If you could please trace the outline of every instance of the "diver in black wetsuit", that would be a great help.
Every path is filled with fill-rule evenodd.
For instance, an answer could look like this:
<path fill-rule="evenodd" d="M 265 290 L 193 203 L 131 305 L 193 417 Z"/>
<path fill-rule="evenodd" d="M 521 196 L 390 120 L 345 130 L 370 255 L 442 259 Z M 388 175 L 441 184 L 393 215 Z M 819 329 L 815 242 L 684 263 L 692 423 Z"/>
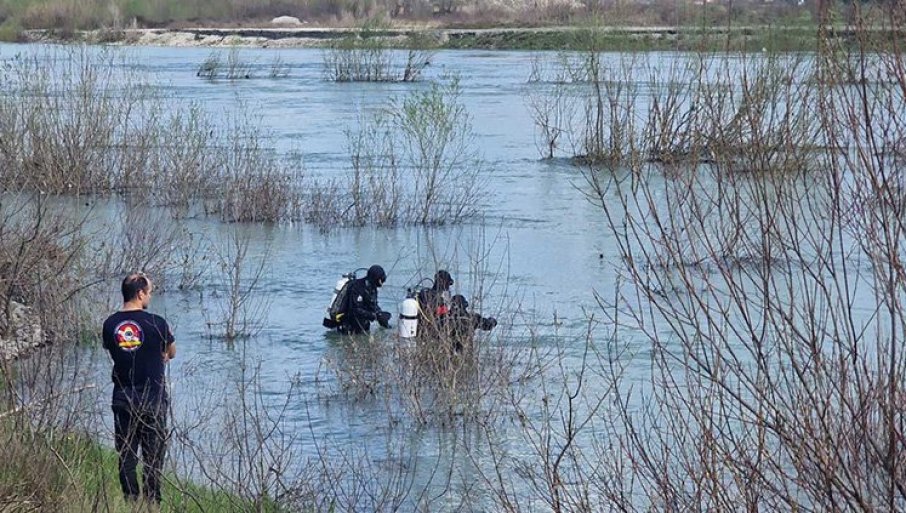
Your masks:
<path fill-rule="evenodd" d="M 351 284 L 346 298 L 347 302 L 346 312 L 341 323 L 337 328 L 340 333 L 349 334 L 357 334 L 369 332 L 371 322 L 376 321 L 384 328 L 390 328 L 389 322 L 391 314 L 382 310 L 378 303 L 378 290 L 386 280 L 386 273 L 380 265 L 374 265 L 369 268 L 365 277 L 354 280 Z"/>

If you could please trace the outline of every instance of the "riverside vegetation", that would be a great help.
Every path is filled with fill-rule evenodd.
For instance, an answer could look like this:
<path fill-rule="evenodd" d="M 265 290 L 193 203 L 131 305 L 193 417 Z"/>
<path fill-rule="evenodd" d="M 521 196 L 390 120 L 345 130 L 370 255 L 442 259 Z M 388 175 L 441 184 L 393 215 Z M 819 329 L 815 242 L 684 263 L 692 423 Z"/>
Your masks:
<path fill-rule="evenodd" d="M 369 0 L 352 2 L 347 0 L 317 0 L 309 3 L 290 0 L 150 0 L 142 2 L 123 0 L 37 0 L 29 2 L 2 0 L 0 4 L 0 20 L 6 32 L 14 34 L 21 29 L 53 29 L 64 35 L 80 29 L 105 29 L 112 34 L 132 24 L 150 27 L 197 25 L 256 25 L 269 22 L 272 18 L 287 15 L 331 25 L 353 25 L 359 20 L 380 17 L 406 22 L 421 21 L 456 26 L 490 27 L 496 26 L 583 25 L 591 17 L 598 16 L 613 24 L 635 26 L 724 26 L 730 21 L 737 24 L 804 24 L 814 19 L 819 9 L 808 5 L 747 3 L 728 6 L 707 4 L 697 5 L 692 2 L 657 2 L 652 5 L 610 3 L 593 0 L 570 2 L 559 0 L 532 2 L 485 0 L 454 1 L 450 0 Z M 840 13 L 849 15 L 849 6 L 839 3 Z"/>
<path fill-rule="evenodd" d="M 199 408 L 222 412 L 217 427 L 174 425 L 174 461 L 240 510 L 360 510 L 641 511 L 902 511 L 906 506 L 904 412 L 906 357 L 901 349 L 905 324 L 903 143 L 906 139 L 906 60 L 900 40 L 881 38 L 857 12 L 856 37 L 848 44 L 819 31 L 814 54 L 693 54 L 668 62 L 638 55 L 607 55 L 591 40 L 584 50 L 537 62 L 527 103 L 537 123 L 541 157 L 571 159 L 587 199 L 600 207 L 601 223 L 618 241 L 617 287 L 598 295 L 599 309 L 588 313 L 588 332 L 570 342 L 578 361 L 565 358 L 566 348 L 537 340 L 537 321 L 503 327 L 468 360 L 456 361 L 422 349 L 407 352 L 386 339 L 348 348 L 343 358 L 324 358 L 323 373 L 332 375 L 312 398 L 302 398 L 294 381 L 284 401 L 371 401 L 386 412 L 387 453 L 381 462 L 321 439 L 308 465 L 291 465 L 300 432 L 285 430 L 286 409 L 265 407 L 256 366 L 238 341 L 243 366 L 233 389 L 196 398 Z M 27 174 L 7 183 L 17 202 L 0 204 L 16 221 L 0 232 L 5 269 L 59 269 L 52 287 L 36 273 L 3 273 L 4 293 L 33 305 L 57 340 L 78 340 L 90 291 L 83 269 L 96 269 L 76 216 L 52 207 Z M 4 417 L 21 423 L 0 450 L 6 462 L 35 449 L 55 464 L 67 453 L 47 451 L 49 434 L 69 426 L 92 426 L 90 411 L 68 407 L 59 391 L 78 391 L 77 373 L 58 362 L 74 358 L 69 344 L 56 344 L 40 357 L 4 369 Z M 449 119 L 464 128 L 454 97 L 440 87 L 402 99 L 399 107 L 372 121 L 381 129 L 351 134 L 350 153 L 359 155 L 359 175 L 399 172 L 402 168 L 375 156 L 402 140 L 415 149 L 423 139 L 396 124 L 410 107 L 438 134 Z M 28 490 L 53 490 L 39 496 L 51 506 L 74 503 L 72 480 L 51 471 L 24 476 L 0 473 L 0 499 L 13 504 L 38 504 Z M 452 450 L 470 464 L 467 473 L 447 460 L 422 461 L 403 440 L 430 425 L 469 428 L 448 430 Z M 104 179 L 88 171 L 48 193 L 129 193 L 129 187 L 96 187 Z M 99 490 L 82 498 L 101 509 L 110 503 L 108 493 Z M 428 155 L 458 155 L 458 137 Z M 433 488 L 411 478 L 416 469 L 438 478 Z M 648 373 L 628 378 L 628 366 L 641 359 Z M 16 163 L 54 185 L 56 174 Z M 472 262 L 492 272 L 479 247 Z M 189 479 L 172 478 L 191 499 Z M 475 480 L 459 488 L 460 471 Z M 419 208 L 416 221 L 431 219 Z"/>

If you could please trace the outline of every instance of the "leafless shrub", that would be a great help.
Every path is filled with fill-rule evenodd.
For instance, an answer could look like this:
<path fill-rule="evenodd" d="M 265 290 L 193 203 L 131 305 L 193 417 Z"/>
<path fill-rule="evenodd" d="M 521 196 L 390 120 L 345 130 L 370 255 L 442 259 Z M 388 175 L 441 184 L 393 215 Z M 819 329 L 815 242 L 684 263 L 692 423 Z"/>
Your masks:
<path fill-rule="evenodd" d="M 701 54 L 665 64 L 647 57 L 603 54 L 592 45 L 581 53 L 557 55 L 547 70 L 540 62 L 534 66 L 530 80 L 551 82 L 552 90 L 545 95 L 529 93 L 528 102 L 549 158 L 564 135 L 570 139 L 577 162 L 605 167 L 624 165 L 638 167 L 627 160 L 640 158 L 670 166 L 691 162 L 712 164 L 733 172 L 798 172 L 805 169 L 809 154 L 817 145 L 815 115 L 809 107 L 813 93 L 803 76 L 808 73 L 808 61 L 796 56 L 755 56 L 736 62 Z M 584 119 L 576 123 L 572 117 L 577 103 L 584 104 Z"/>
<path fill-rule="evenodd" d="M 665 73 L 660 69 L 650 70 L 650 79 L 652 99 L 644 131 L 643 143 L 647 148 L 648 158 L 652 161 L 671 165 L 706 160 L 704 138 L 696 128 L 696 106 L 691 90 L 695 87 L 695 83 L 690 84 L 688 79 L 699 75 L 697 70 L 691 70 L 686 67 L 672 67 Z"/>
<path fill-rule="evenodd" d="M 0 105 L 0 124 L 2 131 L 3 182 L 9 186 L 19 185 L 46 192 L 63 192 L 81 194 L 112 190 L 120 155 L 115 152 L 106 155 L 102 149 L 112 146 L 117 138 L 126 138 L 131 131 L 134 119 L 143 103 L 137 88 L 126 87 L 127 94 L 117 94 L 121 84 L 102 73 L 98 66 L 84 66 L 92 58 L 83 50 L 72 55 L 72 59 L 45 59 L 19 56 L 5 64 L 4 89 L 18 93 L 4 98 Z M 100 62 L 109 62 L 109 57 L 103 55 Z M 74 108 L 78 102 L 85 110 Z"/>
<path fill-rule="evenodd" d="M 226 69 L 226 78 L 231 80 L 242 79 L 248 79 L 252 78 L 252 66 L 242 58 L 239 48 L 234 46 L 230 48 L 227 56 Z"/>
<path fill-rule="evenodd" d="M 165 207 L 175 217 L 190 217 L 195 214 L 197 199 L 218 195 L 218 189 L 224 185 L 217 178 L 222 166 L 222 152 L 219 147 L 224 136 L 198 106 L 192 105 L 180 115 L 158 122 L 152 117 L 146 121 L 154 131 L 149 141 L 141 142 L 133 149 L 142 165 L 128 167 L 123 180 L 128 188 L 127 197 L 136 196 L 139 202 L 146 196 L 148 179 L 160 184 L 153 195 L 147 199 L 150 203 Z"/>
<path fill-rule="evenodd" d="M 347 130 L 347 142 L 351 167 L 349 181 L 350 207 L 347 216 L 351 225 L 360 226 L 374 224 L 381 226 L 395 226 L 404 216 L 405 203 L 402 195 L 400 151 L 397 145 L 394 121 L 389 114 L 381 112 L 375 115 L 370 119 L 363 117 L 359 119 L 360 126 L 357 131 Z"/>
<path fill-rule="evenodd" d="M 227 136 L 227 146 L 220 151 L 218 166 L 219 195 L 206 202 L 206 211 L 220 216 L 224 222 L 269 222 L 292 221 L 300 219 L 302 207 L 301 201 L 302 175 L 299 169 L 290 169 L 288 162 L 279 158 L 272 150 L 263 146 L 262 137 L 256 128 L 250 128 L 246 118 L 241 117 L 232 122 L 233 127 Z"/>
<path fill-rule="evenodd" d="M 248 354 L 245 341 L 238 346 L 236 377 L 222 394 L 208 398 L 200 404 L 216 421 L 215 426 L 206 427 L 178 421 L 179 457 L 184 460 L 183 465 L 196 470 L 216 490 L 222 490 L 230 505 L 230 509 L 237 511 L 282 511 L 282 507 L 288 504 L 295 491 L 304 486 L 304 465 L 300 466 L 294 445 L 302 434 L 285 429 L 288 411 L 300 397 L 293 384 L 283 396 L 283 403 L 275 405 L 267 401 L 260 378 L 260 364 Z"/>
<path fill-rule="evenodd" d="M 221 72 L 222 66 L 220 52 L 215 50 L 210 53 L 199 67 L 196 73 L 196 76 L 208 80 L 213 80 L 217 79 Z"/>
<path fill-rule="evenodd" d="M 395 50 L 389 45 L 383 32 L 390 27 L 379 21 L 370 21 L 364 25 L 362 29 L 339 40 L 323 52 L 323 65 L 326 79 L 337 82 L 413 82 L 419 80 L 424 69 L 429 66 L 434 52 L 426 48 L 427 41 L 415 36 L 409 36 L 403 45 L 406 50 Z"/>
<path fill-rule="evenodd" d="M 265 273 L 267 261 L 267 249 L 261 254 L 255 254 L 250 235 L 234 230 L 222 240 L 215 253 L 216 263 L 219 267 L 221 282 L 220 288 L 222 295 L 217 302 L 219 310 L 215 319 L 207 323 L 214 328 L 213 334 L 225 338 L 229 343 L 241 338 L 247 338 L 258 332 L 268 306 L 267 302 L 256 292 Z"/>
<path fill-rule="evenodd" d="M 12 322 L 13 302 L 21 303 L 33 309 L 46 336 L 56 333 L 66 325 L 78 321 L 63 314 L 68 312 L 61 306 L 71 300 L 73 296 L 93 282 L 94 275 L 80 273 L 88 248 L 88 238 L 84 231 L 84 218 L 69 209 L 52 205 L 47 197 L 39 195 L 6 195 L 0 203 L 0 295 L 0 335 L 6 335 L 8 330 L 14 327 Z"/>
<path fill-rule="evenodd" d="M 615 63 L 610 63 L 610 57 L 599 50 L 593 41 L 588 41 L 587 48 L 577 53 L 563 53 L 553 60 L 550 70 L 545 71 L 542 64 L 534 65 L 530 81 L 544 80 L 551 83 L 552 89 L 546 96 L 529 95 L 529 105 L 541 138 L 547 148 L 545 153 L 549 158 L 565 134 L 570 141 L 574 158 L 580 163 L 618 163 L 628 156 L 634 155 L 633 148 L 638 141 L 636 114 L 639 91 L 636 83 L 619 79 L 631 75 L 637 71 L 639 56 L 633 54 L 621 54 Z"/>
<path fill-rule="evenodd" d="M 738 121 L 714 123 L 722 143 L 710 146 L 718 163 L 733 160 L 759 172 L 742 176 L 719 164 L 708 173 L 684 169 L 681 178 L 665 180 L 646 165 L 632 170 L 632 179 L 602 181 L 599 174 L 588 174 L 594 197 L 619 241 L 621 274 L 627 286 L 601 303 L 615 329 L 643 334 L 652 363 L 644 390 L 615 387 L 616 417 L 600 417 L 612 434 L 591 459 L 619 453 L 631 466 L 614 459 L 599 479 L 577 479 L 569 489 L 612 500 L 623 510 L 695 508 L 714 509 L 851 511 L 858 509 L 900 510 L 906 502 L 903 483 L 902 405 L 903 357 L 898 336 L 903 320 L 898 255 L 902 253 L 900 197 L 890 185 L 888 163 L 871 150 L 899 137 L 902 109 L 889 109 L 903 100 L 899 89 L 876 81 L 868 61 L 877 49 L 865 38 L 852 50 L 826 46 L 813 65 L 824 78 L 834 77 L 832 65 L 839 59 L 863 60 L 857 86 L 821 79 L 809 91 L 790 84 L 784 68 L 796 73 L 796 63 L 777 64 L 769 57 L 757 64 L 755 77 L 741 71 L 734 89 L 702 106 L 711 121 L 723 120 L 724 105 L 735 105 Z M 790 163 L 805 156 L 821 165 L 822 173 L 776 172 L 801 167 Z M 899 51 L 881 53 L 894 77 L 903 57 Z M 785 144 L 802 146 L 816 140 L 821 144 L 804 152 Z M 815 98 L 806 106 L 796 98 Z"/>
<path fill-rule="evenodd" d="M 169 206 L 176 217 L 190 216 L 201 206 L 228 221 L 290 221 L 300 219 L 298 172 L 286 169 L 287 164 L 263 144 L 263 134 L 248 116 L 237 115 L 234 124 L 218 129 L 197 106 L 167 110 L 163 98 L 155 97 L 134 73 L 123 71 L 118 54 L 103 52 L 97 56 L 83 48 L 31 57 L 19 57 L 6 63 L 7 72 L 1 85 L 9 94 L 0 99 L 0 182 L 5 187 L 62 195 L 120 195 L 132 203 Z"/>
<path fill-rule="evenodd" d="M 394 226 L 400 224 L 438 225 L 459 223 L 475 215 L 479 210 L 484 196 L 481 160 L 473 148 L 474 137 L 468 115 L 460 101 L 458 81 L 453 80 L 449 85 L 439 86 L 395 100 L 384 110 L 370 119 L 364 119 L 357 131 L 348 131 L 347 136 L 351 160 L 350 176 L 343 182 L 331 182 L 323 186 L 309 206 L 314 209 L 305 216 L 321 226 L 332 226 L 338 220 L 347 225 Z M 348 189 L 338 186 L 348 182 Z"/>
<path fill-rule="evenodd" d="M 580 160 L 591 163 L 602 162 L 620 162 L 631 152 L 636 136 L 635 113 L 634 109 L 637 92 L 633 84 L 619 80 L 613 80 L 614 76 L 624 76 L 635 67 L 635 57 L 622 58 L 618 66 L 611 67 L 602 62 L 600 53 L 593 49 L 586 52 L 581 62 L 591 90 L 585 101 L 585 121 L 582 136 L 582 153 L 578 156 Z"/>
<path fill-rule="evenodd" d="M 290 70 L 289 66 L 279 53 L 274 56 L 274 57 L 271 63 L 269 76 L 273 79 L 280 78 L 285 78 L 289 76 Z"/>
<path fill-rule="evenodd" d="M 324 51 L 323 58 L 326 79 L 337 82 L 366 81 L 373 82 L 394 81 L 395 71 L 392 67 L 391 57 L 392 53 L 381 43 L 362 44 L 357 36 L 352 36 L 343 40 L 343 44 L 338 44 Z"/>
<path fill-rule="evenodd" d="M 196 76 L 203 79 L 212 81 L 222 78 L 229 80 L 249 79 L 253 78 L 253 63 L 244 59 L 240 49 L 234 45 L 226 53 L 226 59 L 223 60 L 221 50 L 213 50 L 199 66 L 196 72 Z"/>
<path fill-rule="evenodd" d="M 347 209 L 351 207 L 345 194 L 345 180 L 322 180 L 313 182 L 308 192 L 305 196 L 304 217 L 305 221 L 319 227 L 322 232 L 345 225 L 345 218 L 347 214 Z"/>
<path fill-rule="evenodd" d="M 551 72 L 546 70 L 546 63 L 539 58 L 535 58 L 532 63 L 532 69 L 528 84 L 531 89 L 526 98 L 526 102 L 530 110 L 534 121 L 540 132 L 539 136 L 540 140 L 535 142 L 543 158 L 552 159 L 565 138 L 574 130 L 576 110 L 576 97 L 568 88 L 569 80 L 566 71 L 561 68 Z"/>
<path fill-rule="evenodd" d="M 102 217 L 103 230 L 95 230 L 87 226 L 85 235 L 96 250 L 93 254 L 88 265 L 94 268 L 93 272 L 100 279 L 113 279 L 138 270 L 154 277 L 155 288 L 159 293 L 174 290 L 186 290 L 195 288 L 208 267 L 209 242 L 202 234 L 191 231 L 184 223 L 173 219 L 170 213 L 159 207 L 128 206 L 114 212 L 112 219 Z M 117 227 L 111 231 L 110 225 Z"/>
<path fill-rule="evenodd" d="M 419 49 L 397 50 L 388 47 L 382 41 L 369 44 L 362 43 L 357 39 L 353 39 L 346 43 L 337 45 L 325 50 L 324 62 L 325 72 L 329 80 L 337 82 L 414 82 L 420 80 L 423 72 L 430 64 L 434 52 Z"/>
<path fill-rule="evenodd" d="M 514 392 L 511 399 L 516 418 L 515 435 L 524 449 L 511 454 L 491 442 L 501 436 L 498 425 L 481 426 L 490 445 L 486 458 L 479 458 L 477 453 L 473 455 L 480 480 L 492 490 L 489 501 L 502 511 L 569 511 L 586 512 L 597 511 L 602 504 L 626 508 L 623 498 L 605 497 L 597 488 L 601 480 L 610 479 L 610 466 L 621 463 L 620 455 L 594 452 L 594 440 L 608 441 L 604 428 L 612 417 L 610 400 L 616 385 L 622 378 L 619 359 L 622 355 L 612 352 L 616 347 L 611 340 L 602 345 L 591 333 L 598 323 L 589 317 L 587 334 L 578 361 L 566 356 L 564 347 L 555 347 L 546 368 L 538 369 L 538 379 L 523 385 L 536 393 Z M 605 376 L 600 371 L 614 367 L 617 374 Z"/>
<path fill-rule="evenodd" d="M 768 56 L 741 62 L 742 75 L 739 90 L 726 90 L 726 101 L 715 102 L 719 107 L 713 111 L 715 115 L 710 127 L 707 143 L 708 151 L 719 160 L 718 165 L 727 166 L 731 171 L 793 173 L 803 171 L 809 154 L 816 146 L 817 123 L 811 107 L 814 92 L 802 78 L 808 74 L 805 62 L 796 56 Z M 732 74 L 724 67 L 716 71 L 720 83 L 731 80 Z M 710 93 L 705 93 L 704 98 L 695 98 L 695 105 L 708 108 Z M 728 106 L 735 110 L 731 118 L 726 119 L 720 107 Z"/>

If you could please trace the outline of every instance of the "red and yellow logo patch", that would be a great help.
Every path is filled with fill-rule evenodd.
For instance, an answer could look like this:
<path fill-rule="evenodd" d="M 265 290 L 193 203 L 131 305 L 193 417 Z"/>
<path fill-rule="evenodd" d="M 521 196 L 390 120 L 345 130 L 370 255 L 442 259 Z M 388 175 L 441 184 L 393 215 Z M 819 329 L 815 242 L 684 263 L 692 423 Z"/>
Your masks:
<path fill-rule="evenodd" d="M 133 321 L 125 321 L 116 326 L 114 333 L 114 337 L 117 344 L 120 349 L 131 352 L 136 350 L 143 344 L 143 334 L 141 328 Z"/>

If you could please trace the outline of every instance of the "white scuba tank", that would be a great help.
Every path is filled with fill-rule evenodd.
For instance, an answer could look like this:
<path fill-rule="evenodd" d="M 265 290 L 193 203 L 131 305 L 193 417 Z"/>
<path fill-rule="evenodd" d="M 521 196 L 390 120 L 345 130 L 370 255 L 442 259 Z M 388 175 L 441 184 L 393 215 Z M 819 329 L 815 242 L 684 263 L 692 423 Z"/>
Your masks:
<path fill-rule="evenodd" d="M 405 339 L 410 339 L 416 337 L 418 325 L 418 303 L 416 299 L 410 296 L 403 300 L 399 305 L 399 318 L 398 325 L 400 338 Z"/>
<path fill-rule="evenodd" d="M 331 309 L 334 305 L 337 299 L 338 294 L 339 295 L 343 288 L 351 279 L 349 275 L 345 275 L 337 281 L 330 301 L 325 311 L 325 315 L 324 320 L 326 326 L 326 323 L 335 322 L 331 314 Z"/>

